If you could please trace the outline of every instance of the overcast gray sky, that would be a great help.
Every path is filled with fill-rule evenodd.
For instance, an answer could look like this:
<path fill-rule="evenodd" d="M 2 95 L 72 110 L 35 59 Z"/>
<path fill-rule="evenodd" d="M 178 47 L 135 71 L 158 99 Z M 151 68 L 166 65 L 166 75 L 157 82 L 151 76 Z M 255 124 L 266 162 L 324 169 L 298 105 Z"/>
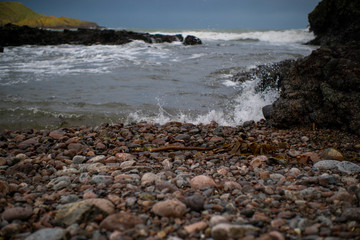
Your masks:
<path fill-rule="evenodd" d="M 18 0 L 28 7 L 39 13 L 52 16 L 63 16 L 96 22 L 101 26 L 118 28 L 179 28 L 210 29 L 214 28 L 221 29 L 283 29 L 306 28 L 308 24 L 307 16 L 316 6 L 321 0 L 63 0 L 59 1 L 41 0 Z"/>

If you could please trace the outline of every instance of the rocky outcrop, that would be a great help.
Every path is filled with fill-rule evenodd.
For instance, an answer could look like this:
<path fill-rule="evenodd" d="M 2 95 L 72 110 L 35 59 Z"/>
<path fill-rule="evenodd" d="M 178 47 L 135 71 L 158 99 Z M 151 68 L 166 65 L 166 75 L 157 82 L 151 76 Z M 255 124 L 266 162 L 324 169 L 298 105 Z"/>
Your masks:
<path fill-rule="evenodd" d="M 263 109 L 267 119 L 274 126 L 282 128 L 294 126 L 309 126 L 313 124 L 318 127 L 335 128 L 343 129 L 360 135 L 360 56 L 360 36 L 359 32 L 360 26 L 360 0 L 349 1 L 323 0 L 309 16 L 310 28 L 315 33 L 316 39 L 312 42 L 322 44 L 320 48 L 312 52 L 310 56 L 298 60 L 289 67 L 288 66 L 280 70 L 282 78 L 277 82 L 281 90 L 280 98 L 271 105 Z"/>
<path fill-rule="evenodd" d="M 181 34 L 175 35 L 167 35 L 157 34 L 141 33 L 123 30 L 119 31 L 104 29 L 106 30 L 92 29 L 79 29 L 76 31 L 67 30 L 59 31 L 54 31 L 46 30 L 24 26 L 22 27 L 10 24 L 0 27 L 0 46 L 9 46 L 32 45 L 48 45 L 71 44 L 87 45 L 100 44 L 111 44 L 116 45 L 125 44 L 135 40 L 141 40 L 147 43 L 158 43 L 179 41 L 183 42 L 184 38 Z"/>
<path fill-rule="evenodd" d="M 294 63 L 290 70 L 281 81 L 281 92 L 280 97 L 272 106 L 272 112 L 270 121 L 274 126 L 281 127 L 289 127 L 295 125 L 309 125 L 313 123 L 320 127 L 335 128 L 341 128 L 355 133 L 360 135 L 360 74 L 360 45 L 358 42 L 330 47 L 323 47 L 315 51 L 309 56 Z"/>
<path fill-rule="evenodd" d="M 329 44 L 332 42 L 339 42 L 343 43 L 351 41 L 360 41 L 360 0 L 322 0 L 317 6 L 308 16 L 310 26 L 310 30 L 313 31 L 316 36 L 316 38 L 310 43 L 314 44 L 321 45 Z"/>

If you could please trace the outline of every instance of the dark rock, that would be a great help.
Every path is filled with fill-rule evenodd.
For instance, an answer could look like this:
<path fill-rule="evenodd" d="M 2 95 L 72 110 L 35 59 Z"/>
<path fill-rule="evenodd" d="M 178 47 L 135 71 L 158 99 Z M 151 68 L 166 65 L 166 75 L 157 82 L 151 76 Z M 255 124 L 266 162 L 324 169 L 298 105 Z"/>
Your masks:
<path fill-rule="evenodd" d="M 182 42 L 183 38 L 181 34 L 175 35 L 152 34 L 146 33 L 141 33 L 123 30 L 119 31 L 104 29 L 106 30 L 94 29 L 84 29 L 80 28 L 75 31 L 68 30 L 60 31 L 52 31 L 24 26 L 19 26 L 8 24 L 7 25 L 0 27 L 0 46 L 9 46 L 32 45 L 48 45 L 71 44 L 89 45 L 96 44 L 108 44 L 119 45 L 128 43 L 134 40 L 141 40 L 147 43 L 158 43 L 179 41 Z M 190 44 L 201 44 L 201 40 L 195 37 L 193 37 L 186 41 Z"/>
<path fill-rule="evenodd" d="M 3 53 L 4 51 L 4 47 L 0 46 L 0 53 Z"/>
<path fill-rule="evenodd" d="M 198 38 L 194 36 L 190 35 L 188 35 L 185 39 L 183 43 L 185 45 L 201 45 L 202 43 L 202 41 Z"/>
<path fill-rule="evenodd" d="M 328 44 L 335 41 L 337 42 L 360 41 L 360 1 L 358 0 L 347 1 L 339 0 L 322 0 L 317 6 L 308 16 L 310 26 L 310 30 L 313 31 L 316 36 L 316 38 L 310 43 L 315 44 L 322 44 L 320 45 Z"/>
<path fill-rule="evenodd" d="M 262 108 L 262 112 L 264 116 L 265 119 L 267 120 L 271 119 L 272 109 L 272 105 L 267 105 Z"/>
<path fill-rule="evenodd" d="M 358 57 L 360 53 L 360 42 L 328 48 L 321 48 L 315 51 L 309 56 L 294 63 L 290 70 L 284 69 L 287 73 L 280 83 L 281 89 L 280 98 L 273 103 L 273 109 L 270 121 L 274 126 L 284 128 L 290 127 L 295 125 L 299 126 L 309 126 L 314 123 L 320 127 L 344 129 L 360 135 L 360 102 L 358 99 L 360 88 L 358 83 L 360 80 L 360 60 Z"/>
<path fill-rule="evenodd" d="M 205 201 L 205 199 L 201 194 L 197 193 L 195 193 L 195 194 L 186 198 L 185 198 L 184 202 L 188 208 L 189 208 L 194 211 L 199 211 L 203 210 Z"/>

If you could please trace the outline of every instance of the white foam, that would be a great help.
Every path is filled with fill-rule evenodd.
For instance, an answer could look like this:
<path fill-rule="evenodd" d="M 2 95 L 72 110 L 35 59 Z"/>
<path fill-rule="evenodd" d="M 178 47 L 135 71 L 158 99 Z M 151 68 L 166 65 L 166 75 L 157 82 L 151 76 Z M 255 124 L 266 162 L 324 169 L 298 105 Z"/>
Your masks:
<path fill-rule="evenodd" d="M 289 30 L 279 30 L 275 31 L 273 30 L 263 31 L 253 30 L 255 31 L 245 30 L 229 30 L 225 31 L 219 30 L 203 30 L 183 31 L 180 33 L 184 36 L 189 35 L 193 35 L 199 38 L 204 41 L 223 41 L 246 40 L 254 40 L 266 42 L 279 44 L 280 43 L 284 44 L 289 43 L 305 43 L 313 39 L 314 39 L 314 35 L 307 29 L 293 29 Z M 158 34 L 174 34 L 177 32 L 152 32 Z"/>
<path fill-rule="evenodd" d="M 279 92 L 274 89 L 267 89 L 263 92 L 256 92 L 255 89 L 261 79 L 255 78 L 256 79 L 251 79 L 240 84 L 239 83 L 233 84 L 229 84 L 229 87 L 238 87 L 239 93 L 233 102 L 229 102 L 226 109 L 215 110 L 215 109 L 210 110 L 206 113 L 195 116 L 181 112 L 175 114 L 171 114 L 164 110 L 163 106 L 159 104 L 158 107 L 158 114 L 154 116 L 150 116 L 145 114 L 140 111 L 130 114 L 126 122 L 138 121 L 155 122 L 155 123 L 164 124 L 170 121 L 176 121 L 186 123 L 201 124 L 199 123 L 207 124 L 214 121 L 223 126 L 237 126 L 251 120 L 258 121 L 263 118 L 262 107 L 272 103 L 279 97 Z"/>

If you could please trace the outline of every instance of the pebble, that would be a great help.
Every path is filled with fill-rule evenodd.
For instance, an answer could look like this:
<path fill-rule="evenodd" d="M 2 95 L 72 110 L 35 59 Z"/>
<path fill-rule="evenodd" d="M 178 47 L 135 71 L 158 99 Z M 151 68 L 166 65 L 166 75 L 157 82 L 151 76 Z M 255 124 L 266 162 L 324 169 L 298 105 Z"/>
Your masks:
<path fill-rule="evenodd" d="M 197 193 L 194 194 L 194 195 L 187 197 L 184 199 L 184 203 L 185 203 L 187 207 L 194 211 L 199 211 L 203 210 L 205 201 L 205 199 L 201 194 Z"/>
<path fill-rule="evenodd" d="M 117 213 L 107 216 L 100 224 L 100 228 L 103 228 L 110 231 L 123 231 L 128 230 L 135 227 L 138 224 L 143 224 L 143 221 L 138 217 L 126 212 L 119 212 L 121 213 Z"/>
<path fill-rule="evenodd" d="M 30 207 L 13 207 L 11 208 L 6 208 L 4 212 L 2 214 L 2 218 L 5 220 L 10 222 L 10 221 L 18 219 L 21 220 L 25 220 L 31 217 L 33 213 L 33 209 Z"/>
<path fill-rule="evenodd" d="M 157 175 L 151 172 L 147 172 L 149 173 L 145 173 L 141 178 L 141 185 L 148 185 L 152 184 L 158 179 Z"/>
<path fill-rule="evenodd" d="M 341 161 L 333 160 L 324 160 L 319 162 L 318 162 L 313 165 L 314 168 L 317 168 L 321 170 L 337 170 L 344 173 L 360 173 L 360 166 L 351 162 L 345 161 L 339 162 Z"/>
<path fill-rule="evenodd" d="M 190 181 L 190 186 L 195 189 L 199 189 L 207 187 L 216 187 L 216 184 L 212 178 L 208 176 L 202 175 L 194 177 Z"/>
<path fill-rule="evenodd" d="M 157 203 L 152 207 L 152 211 L 157 215 L 165 217 L 174 217 L 176 218 L 181 217 L 185 214 L 187 210 L 186 205 L 182 203 L 182 202 L 176 199 L 173 199 L 169 200 L 161 201 Z"/>
<path fill-rule="evenodd" d="M 64 229 L 60 228 L 44 228 L 35 232 L 29 236 L 24 239 L 27 240 L 61 240 L 66 238 L 66 232 Z"/>
<path fill-rule="evenodd" d="M 214 226 L 211 231 L 211 235 L 214 240 L 215 240 L 238 239 L 244 237 L 247 233 L 260 231 L 260 229 L 251 225 L 240 225 L 224 223 L 221 223 Z"/>
<path fill-rule="evenodd" d="M 334 160 L 343 161 L 344 159 L 344 157 L 340 152 L 333 148 L 328 148 L 327 150 L 326 148 L 320 156 L 321 158 L 325 160 L 325 159 L 328 160 Z"/>

